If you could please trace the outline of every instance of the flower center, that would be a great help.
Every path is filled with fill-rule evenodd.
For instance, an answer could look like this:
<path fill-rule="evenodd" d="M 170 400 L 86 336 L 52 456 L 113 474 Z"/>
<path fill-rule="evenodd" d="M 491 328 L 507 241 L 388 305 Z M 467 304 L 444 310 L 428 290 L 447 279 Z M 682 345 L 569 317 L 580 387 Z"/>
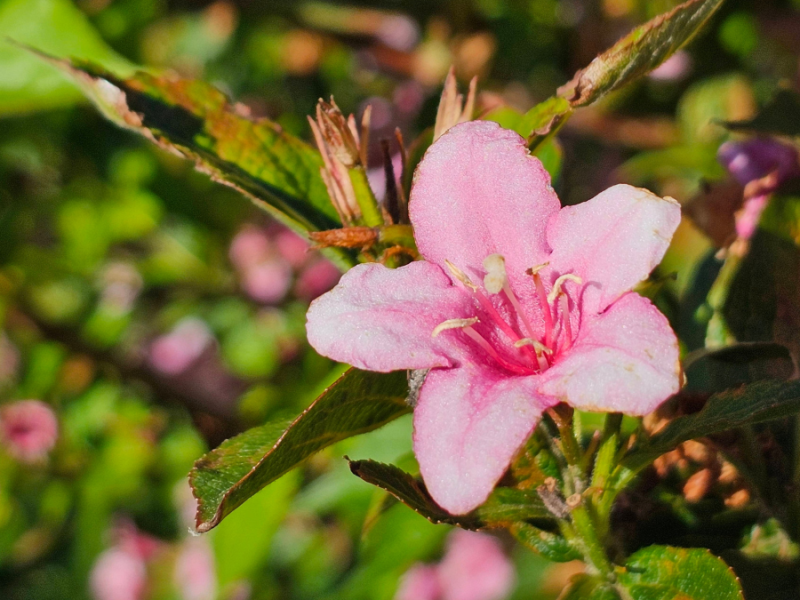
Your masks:
<path fill-rule="evenodd" d="M 570 282 L 581 285 L 583 280 L 571 273 L 559 275 L 548 294 L 539 273 L 547 264 L 528 269 L 544 323 L 539 329 L 534 328 L 509 282 L 503 256 L 494 253 L 485 259 L 483 265 L 486 272 L 482 286 L 476 285 L 461 269 L 446 260 L 446 264 L 452 274 L 474 298 L 478 315 L 468 318 L 447 320 L 436 327 L 432 333 L 433 337 L 452 330 L 460 330 L 490 357 L 496 363 L 505 369 L 518 374 L 528 375 L 542 372 L 548 368 L 558 354 L 569 349 L 574 341 L 570 311 L 575 308 L 564 288 Z M 507 301 L 507 317 L 503 316 L 491 299 L 491 295 L 503 295 Z"/>

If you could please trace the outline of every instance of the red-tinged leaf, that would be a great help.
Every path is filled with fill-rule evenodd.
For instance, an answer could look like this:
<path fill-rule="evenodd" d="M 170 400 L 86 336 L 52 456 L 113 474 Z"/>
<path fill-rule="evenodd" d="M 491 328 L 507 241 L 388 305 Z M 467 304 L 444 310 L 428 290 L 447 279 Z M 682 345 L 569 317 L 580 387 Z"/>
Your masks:
<path fill-rule="evenodd" d="M 331 386 L 295 420 L 279 420 L 249 430 L 227 441 L 198 460 L 189 476 L 194 495 L 198 502 L 196 529 L 201 533 L 213 528 L 227 515 L 261 489 L 315 453 L 330 445 L 347 438 L 376 429 L 411 410 L 405 400 L 407 393 L 407 381 L 405 372 L 382 374 L 351 369 Z"/>
<path fill-rule="evenodd" d="M 294 229 L 301 232 L 330 229 L 339 225 L 337 216 L 320 175 L 322 161 L 318 150 L 286 132 L 277 124 L 265 118 L 251 118 L 246 107 L 230 102 L 222 92 L 205 82 L 183 78 L 171 73 L 153 74 L 142 71 L 123 79 L 93 64 L 57 59 L 31 50 L 71 76 L 106 117 L 118 125 L 141 134 L 162 147 L 194 162 L 197 168 L 219 182 L 237 189 L 271 214 Z M 335 251 L 345 264 L 352 264 L 343 251 Z"/>
<path fill-rule="evenodd" d="M 559 90 L 559 95 L 569 101 L 572 107 L 584 106 L 593 103 L 603 96 L 629 83 L 657 67 L 684 45 L 690 41 L 722 4 L 723 0 L 689 0 L 635 29 L 608 50 L 596 58 L 585 68 L 577 72 L 573 79 Z"/>

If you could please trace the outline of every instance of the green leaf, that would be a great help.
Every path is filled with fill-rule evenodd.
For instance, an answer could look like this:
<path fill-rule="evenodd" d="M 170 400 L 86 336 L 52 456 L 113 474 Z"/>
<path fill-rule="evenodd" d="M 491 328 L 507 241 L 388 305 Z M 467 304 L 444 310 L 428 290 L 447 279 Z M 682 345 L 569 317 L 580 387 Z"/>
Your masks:
<path fill-rule="evenodd" d="M 267 119 L 252 119 L 241 105 L 232 104 L 223 93 L 206 83 L 169 74 L 154 75 L 141 71 L 128 78 L 119 78 L 102 68 L 86 63 L 73 62 L 42 56 L 73 77 L 106 117 L 120 126 L 139 133 L 164 148 L 193 161 L 197 167 L 217 181 L 235 188 L 280 220 L 298 231 L 330 229 L 340 226 L 320 174 L 322 161 L 318 151 L 299 139 L 284 132 L 280 126 Z"/>
<path fill-rule="evenodd" d="M 435 524 L 445 523 L 462 527 L 466 529 L 478 529 L 482 525 L 479 518 L 472 513 L 459 516 L 452 515 L 437 505 L 428 492 L 423 482 L 413 477 L 396 466 L 369 460 L 350 461 L 350 468 L 353 474 L 365 481 L 386 491 L 403 503 Z"/>
<path fill-rule="evenodd" d="M 732 131 L 748 131 L 763 134 L 793 136 L 800 136 L 800 95 L 789 89 L 780 89 L 768 104 L 763 107 L 756 116 L 749 120 L 739 121 L 727 121 L 720 124 Z"/>
<path fill-rule="evenodd" d="M 603 96 L 633 81 L 657 67 L 684 45 L 696 34 L 722 4 L 723 0 L 689 0 L 635 29 L 608 50 L 596 58 L 585 68 L 577 72 L 573 79 L 559 90 L 559 95 L 569 101 L 572 107 L 584 106 L 593 103 Z"/>
<path fill-rule="evenodd" d="M 744 342 L 717 349 L 703 349 L 690 353 L 683 362 L 683 367 L 687 381 L 686 390 L 702 392 L 717 392 L 747 384 L 770 379 L 787 381 L 795 369 L 790 352 L 785 346 L 770 342 Z"/>
<path fill-rule="evenodd" d="M 56 68 L 39 60 L 29 52 L 8 41 L 33 45 L 49 53 L 89 58 L 108 68 L 121 70 L 130 69 L 131 65 L 111 49 L 93 28 L 86 16 L 69 0 L 3 0 L 0 6 L 0 115 L 19 114 L 67 106 L 82 100 L 83 96 L 75 85 Z"/>
<path fill-rule="evenodd" d="M 222 519 L 261 489 L 318 451 L 341 440 L 375 429 L 412 410 L 406 403 L 407 383 L 405 372 L 383 374 L 350 369 L 294 420 L 279 420 L 249 430 L 227 441 L 198 460 L 189 476 L 193 492 L 198 501 L 196 530 L 204 533 L 216 526 Z"/>
<path fill-rule="evenodd" d="M 572 113 L 572 107 L 569 101 L 559 96 L 553 96 L 530 109 L 522 118 L 518 126 L 518 130 L 523 137 L 527 137 L 532 148 L 536 147 L 559 128 Z"/>
<path fill-rule="evenodd" d="M 633 600 L 743 600 L 744 596 L 735 575 L 725 562 L 704 549 L 688 549 L 663 546 L 650 546 L 635 553 L 627 560 L 624 571 L 619 576 L 618 580 Z"/>
<path fill-rule="evenodd" d="M 620 596 L 611 583 L 598 576 L 593 576 L 585 574 L 580 574 L 572 577 L 569 584 L 559 597 L 559 600 L 620 600 Z"/>
<path fill-rule="evenodd" d="M 554 562 L 567 562 L 583 558 L 581 552 L 576 549 L 562 536 L 536 527 L 528 523 L 520 522 L 512 524 L 509 529 L 513 536 L 521 543 L 535 552 Z"/>
<path fill-rule="evenodd" d="M 786 382 L 769 381 L 756 383 L 713 395 L 700 412 L 675 419 L 662 430 L 644 442 L 642 446 L 626 457 L 622 464 L 626 468 L 636 472 L 664 453 L 671 450 L 684 441 L 738 428 L 748 424 L 755 424 L 781 418 L 797 413 L 800 409 L 800 380 Z"/>
<path fill-rule="evenodd" d="M 466 529 L 504 526 L 514 522 L 536 519 L 551 520 L 552 516 L 534 490 L 521 490 L 510 488 L 496 488 L 485 503 L 475 510 L 465 515 L 452 515 L 437 505 L 428 492 L 423 482 L 395 466 L 368 460 L 350 461 L 351 471 L 360 478 L 386 491 L 421 515 L 434 523 L 445 523 L 459 526 Z"/>

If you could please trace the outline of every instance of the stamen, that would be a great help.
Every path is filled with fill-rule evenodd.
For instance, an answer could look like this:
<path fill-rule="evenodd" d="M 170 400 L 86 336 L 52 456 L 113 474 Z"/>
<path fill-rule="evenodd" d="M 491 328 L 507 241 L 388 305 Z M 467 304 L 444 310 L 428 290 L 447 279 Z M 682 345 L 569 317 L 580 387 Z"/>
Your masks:
<path fill-rule="evenodd" d="M 565 336 L 564 346 L 563 350 L 567 350 L 571 347 L 572 341 L 572 337 L 571 322 L 569 310 L 569 299 L 567 295 L 562 295 L 559 299 L 564 332 Z"/>
<path fill-rule="evenodd" d="M 462 331 L 474 341 L 502 366 L 508 370 L 515 372 L 519 374 L 528 375 L 532 373 L 532 369 L 527 369 L 519 365 L 510 362 L 505 359 L 493 348 L 491 344 L 470 326 L 466 326 Z"/>
<path fill-rule="evenodd" d="M 477 291 L 478 288 L 463 271 L 456 266 L 448 260 L 445 260 L 446 265 L 450 271 L 453 276 L 465 286 L 473 291 Z"/>
<path fill-rule="evenodd" d="M 539 271 L 548 265 L 547 263 L 531 268 L 528 272 L 532 275 L 540 306 L 545 322 L 545 344 L 549 346 L 552 345 L 552 340 L 554 325 L 553 318 L 547 296 Z"/>
<path fill-rule="evenodd" d="M 487 291 L 492 294 L 497 294 L 507 286 L 507 275 L 503 256 L 499 254 L 492 254 L 484 258 L 483 265 L 487 272 L 484 278 L 484 286 Z"/>
<path fill-rule="evenodd" d="M 552 355 L 552 350 L 536 340 L 529 338 L 524 338 L 514 343 L 514 347 L 532 346 L 535 352 L 540 371 L 543 371 L 547 369 L 549 365 L 548 361 L 545 355 Z"/>
<path fill-rule="evenodd" d="M 550 293 L 547 297 L 548 303 L 552 303 L 558 297 L 561 292 L 561 288 L 566 281 L 572 281 L 578 284 L 582 284 L 582 279 L 574 274 L 564 274 L 557 278 Z"/>
<path fill-rule="evenodd" d="M 436 326 L 431 335 L 432 337 L 436 337 L 445 330 L 469 327 L 479 321 L 478 317 L 471 317 L 473 318 L 457 319 L 451 319 L 443 322 Z"/>

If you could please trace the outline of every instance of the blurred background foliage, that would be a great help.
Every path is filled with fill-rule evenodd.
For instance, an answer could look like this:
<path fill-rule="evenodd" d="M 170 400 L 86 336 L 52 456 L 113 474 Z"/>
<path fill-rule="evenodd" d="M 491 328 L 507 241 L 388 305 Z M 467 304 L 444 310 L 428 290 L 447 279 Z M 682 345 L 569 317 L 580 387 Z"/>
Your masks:
<path fill-rule="evenodd" d="M 449 0 L 342 3 L 287 0 L 0 0 L 0 194 L 0 404 L 37 399 L 55 412 L 59 435 L 44 457 L 0 452 L 0 597 L 11 600 L 84 599 L 106 600 L 323 599 L 391 599 L 402 574 L 416 562 L 440 559 L 448 532 L 399 505 L 374 519 L 374 489 L 351 476 L 342 455 L 395 462 L 409 459 L 410 418 L 334 446 L 257 495 L 208 535 L 196 539 L 187 533 L 194 507 L 185 477 L 197 457 L 229 436 L 281 413 L 298 414 L 342 369 L 310 351 L 303 337 L 307 303 L 336 283 L 338 272 L 300 238 L 274 223 L 240 196 L 193 171 L 192 166 L 105 122 L 62 75 L 6 39 L 59 55 L 90 59 L 122 74 L 134 65 L 165 68 L 213 83 L 258 116 L 268 116 L 291 132 L 308 139 L 307 119 L 318 98 L 333 94 L 342 111 L 359 113 L 372 104 L 372 140 L 392 136 L 396 126 L 411 141 L 433 122 L 443 79 L 451 63 L 462 83 L 478 75 L 483 110 L 505 105 L 525 110 L 548 95 L 632 27 L 672 7 L 670 0 Z M 575 116 L 561 132 L 552 171 L 563 202 L 581 202 L 616 181 L 645 186 L 687 204 L 709 182 L 726 179 L 716 151 L 728 134 L 714 121 L 747 119 L 782 86 L 798 86 L 800 3 L 796 0 L 729 0 L 698 40 L 648 77 Z M 661 271 L 678 274 L 665 282 L 674 299 L 692 293 L 691 284 L 716 247 L 710 236 L 690 224 L 683 225 Z M 575 567 L 551 564 L 502 540 L 518 568 L 512 598 L 554 598 Z M 372 181 L 379 194 L 382 187 L 379 146 L 372 144 Z M 675 323 L 678 308 L 665 306 Z"/>

